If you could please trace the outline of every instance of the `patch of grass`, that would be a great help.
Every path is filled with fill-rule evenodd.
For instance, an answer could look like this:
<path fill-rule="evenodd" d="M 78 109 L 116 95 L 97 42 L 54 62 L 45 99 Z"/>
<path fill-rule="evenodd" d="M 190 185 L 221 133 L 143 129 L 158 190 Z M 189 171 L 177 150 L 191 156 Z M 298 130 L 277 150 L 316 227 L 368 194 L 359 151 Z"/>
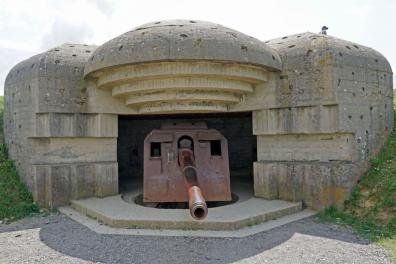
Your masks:
<path fill-rule="evenodd" d="M 360 181 L 353 191 L 349 200 L 345 202 L 345 209 L 341 211 L 333 207 L 327 208 L 323 213 L 319 214 L 319 219 L 352 227 L 360 235 L 365 238 L 376 242 L 387 250 L 392 260 L 396 262 L 396 133 L 394 129 L 384 147 L 378 155 L 371 162 L 371 168 L 360 180 Z M 396 91 L 394 91 L 394 109 L 396 109 Z"/>
<path fill-rule="evenodd" d="M 372 241 L 379 241 L 385 238 L 391 238 L 396 235 L 396 228 L 389 228 L 379 225 L 375 222 L 369 219 L 364 218 L 354 215 L 347 211 L 341 211 L 334 207 L 329 207 L 322 213 L 318 215 L 319 219 L 326 222 L 330 222 L 342 225 L 350 226 L 362 237 Z"/>
<path fill-rule="evenodd" d="M 391 239 L 389 238 L 387 239 L 383 239 L 378 242 L 378 244 L 385 248 L 387 251 L 392 262 L 395 263 L 396 263 L 396 238 Z"/>
<path fill-rule="evenodd" d="M 20 179 L 18 175 L 17 171 L 13 162 L 7 159 L 5 146 L 0 144 L 0 219 L 4 221 L 11 221 L 19 219 L 33 214 L 38 212 L 39 210 L 38 206 L 34 204 L 30 193 L 24 184 Z"/>
<path fill-rule="evenodd" d="M 26 186 L 24 184 L 20 179 L 13 161 L 8 159 L 7 150 L 5 144 L 0 144 L 0 221 L 10 222 L 39 212 L 39 209 L 37 205 L 33 203 L 32 197 Z M 0 99 L 0 131 L 3 132 L 3 96 Z"/>
<path fill-rule="evenodd" d="M 384 233 L 395 234 L 396 232 L 396 133 L 394 130 L 390 136 L 388 142 L 378 156 L 371 161 L 371 169 L 364 175 L 363 175 L 359 183 L 354 190 L 350 198 L 345 204 L 345 209 L 343 213 L 351 215 L 366 222 L 374 223 L 380 228 L 382 228 Z"/>

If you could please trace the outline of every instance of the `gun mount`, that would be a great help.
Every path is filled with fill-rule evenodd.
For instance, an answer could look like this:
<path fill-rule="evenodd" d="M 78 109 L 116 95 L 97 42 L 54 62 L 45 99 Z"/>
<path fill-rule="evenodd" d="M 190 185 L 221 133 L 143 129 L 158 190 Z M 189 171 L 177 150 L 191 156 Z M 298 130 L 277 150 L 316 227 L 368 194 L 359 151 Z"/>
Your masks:
<path fill-rule="evenodd" d="M 208 211 L 205 201 L 231 201 L 231 195 L 227 139 L 216 130 L 207 128 L 206 124 L 202 123 L 197 124 L 180 124 L 164 125 L 159 129 L 151 131 L 146 137 L 144 143 L 144 175 L 143 202 L 188 202 L 191 216 L 195 219 L 200 220 L 204 219 L 207 215 Z"/>

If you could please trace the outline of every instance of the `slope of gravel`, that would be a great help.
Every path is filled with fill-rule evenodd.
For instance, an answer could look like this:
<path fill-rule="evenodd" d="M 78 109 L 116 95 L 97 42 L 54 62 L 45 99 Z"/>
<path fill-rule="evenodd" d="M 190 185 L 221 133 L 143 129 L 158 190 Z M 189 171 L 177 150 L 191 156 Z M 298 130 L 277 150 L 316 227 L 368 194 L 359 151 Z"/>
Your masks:
<path fill-rule="evenodd" d="M 25 219 L 21 222 L 14 223 L 10 225 L 0 225 L 0 263 L 103 263 L 356 263 L 360 264 L 371 263 L 389 263 L 386 253 L 383 249 L 357 237 L 354 233 L 349 230 L 336 226 L 317 223 L 314 218 L 309 218 L 244 238 L 225 238 L 151 237 L 116 235 L 100 235 L 60 214 L 42 218 Z"/>

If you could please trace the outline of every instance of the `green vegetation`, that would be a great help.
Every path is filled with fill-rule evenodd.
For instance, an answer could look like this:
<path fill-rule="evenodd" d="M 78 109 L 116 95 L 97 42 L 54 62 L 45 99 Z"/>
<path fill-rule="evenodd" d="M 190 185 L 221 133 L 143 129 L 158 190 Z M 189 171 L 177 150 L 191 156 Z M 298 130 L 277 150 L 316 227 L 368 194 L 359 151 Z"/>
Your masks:
<path fill-rule="evenodd" d="M 328 207 L 323 213 L 319 214 L 319 218 L 324 221 L 337 223 L 338 224 L 350 226 L 361 236 L 372 241 L 381 241 L 382 239 L 393 238 L 396 234 L 396 229 L 395 224 L 390 221 L 390 223 L 384 224 L 372 220 L 378 217 L 372 217 L 366 218 L 362 215 L 355 214 L 347 207 L 344 211 L 339 210 L 334 207 Z M 369 215 L 373 213 L 374 209 L 368 209 L 364 215 Z"/>
<path fill-rule="evenodd" d="M 378 244 L 386 249 L 390 258 L 392 262 L 396 263 L 396 237 L 392 237 L 394 238 L 381 239 L 378 243 Z"/>
<path fill-rule="evenodd" d="M 24 217 L 33 215 L 39 211 L 38 206 L 34 204 L 30 193 L 19 177 L 14 163 L 8 159 L 7 150 L 5 144 L 0 144 L 0 220 L 6 222 L 13 221 Z M 2 137 L 3 125 L 3 98 L 1 95 L 0 100 L 0 133 Z M 4 142 L 2 138 L 0 142 Z"/>
<path fill-rule="evenodd" d="M 11 221 L 19 219 L 28 216 L 32 215 L 34 213 L 38 212 L 38 207 L 33 203 L 32 198 L 30 193 L 19 177 L 15 166 L 11 160 L 7 159 L 6 150 L 3 143 L 0 147 L 0 220 L 4 221 Z"/>
<path fill-rule="evenodd" d="M 345 209 L 340 211 L 333 207 L 328 208 L 321 216 L 324 220 L 342 222 L 355 228 L 358 233 L 367 238 L 374 241 L 383 238 L 391 237 L 396 235 L 396 132 L 393 131 L 386 145 L 376 158 L 371 161 L 371 168 L 361 179 L 359 183 L 355 188 L 350 198 L 345 204 Z"/>
<path fill-rule="evenodd" d="M 324 213 L 320 214 L 319 219 L 326 221 L 351 226 L 359 235 L 372 241 L 376 241 L 381 245 L 388 250 L 390 256 L 396 263 L 396 131 L 393 131 L 387 143 L 381 152 L 371 162 L 371 168 L 361 179 L 359 183 L 355 188 L 349 200 L 346 201 L 344 210 L 338 210 L 333 207 L 327 208 Z M 396 111 L 396 101 L 394 99 L 394 108 Z M 396 93 L 394 92 L 394 98 L 396 99 Z"/>

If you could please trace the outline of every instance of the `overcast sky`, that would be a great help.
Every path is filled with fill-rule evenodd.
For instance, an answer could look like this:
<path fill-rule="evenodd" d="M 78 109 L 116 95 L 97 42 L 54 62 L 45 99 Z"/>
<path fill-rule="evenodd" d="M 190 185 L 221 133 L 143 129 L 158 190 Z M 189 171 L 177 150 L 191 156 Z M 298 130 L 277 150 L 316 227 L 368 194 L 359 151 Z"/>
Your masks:
<path fill-rule="evenodd" d="M 334 0 L 330 1 L 298 0 L 281 0 L 275 1 L 255 0 L 197 0 L 193 1 L 183 0 L 155 0 L 24 0 L 0 0 L 0 94 L 3 95 L 3 84 L 8 71 L 18 62 L 43 51 L 66 42 L 90 44 L 99 45 L 135 27 L 148 22 L 167 19 L 186 19 L 205 20 L 221 24 L 262 40 L 267 40 L 281 36 L 309 31 L 318 33 L 323 25 L 328 26 L 330 35 L 356 42 L 373 48 L 381 52 L 390 62 L 394 71 L 396 67 L 396 0 Z"/>

